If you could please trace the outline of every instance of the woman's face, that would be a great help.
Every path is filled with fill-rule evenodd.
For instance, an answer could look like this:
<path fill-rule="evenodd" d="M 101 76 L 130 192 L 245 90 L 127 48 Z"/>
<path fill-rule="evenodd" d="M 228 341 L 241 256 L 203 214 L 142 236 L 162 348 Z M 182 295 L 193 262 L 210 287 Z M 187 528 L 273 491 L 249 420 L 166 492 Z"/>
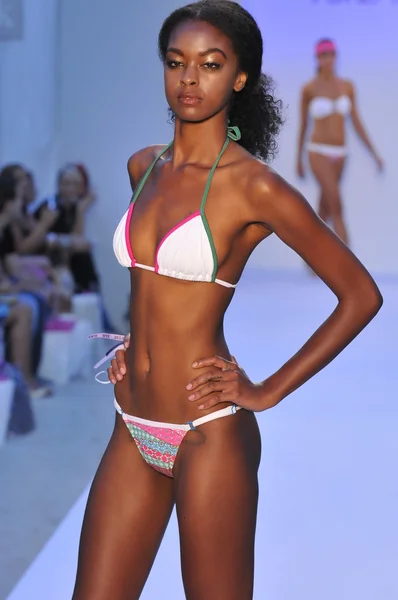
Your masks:
<path fill-rule="evenodd" d="M 332 71 L 334 68 L 335 64 L 336 56 L 335 52 L 331 51 L 327 51 L 329 52 L 323 52 L 317 55 L 318 65 L 320 70 L 325 70 Z"/>
<path fill-rule="evenodd" d="M 58 192 L 59 195 L 62 199 L 70 201 L 74 201 L 79 198 L 79 195 L 82 188 L 83 183 L 82 178 L 78 171 L 74 171 L 65 171 L 61 176 L 59 181 Z"/>
<path fill-rule="evenodd" d="M 209 118 L 227 106 L 233 91 L 240 91 L 243 87 L 247 78 L 246 74 L 238 72 L 238 60 L 227 37 L 216 28 L 204 22 L 197 22 L 187 21 L 176 27 L 170 37 L 164 67 L 165 93 L 169 106 L 178 118 L 183 121 L 198 122 Z"/>

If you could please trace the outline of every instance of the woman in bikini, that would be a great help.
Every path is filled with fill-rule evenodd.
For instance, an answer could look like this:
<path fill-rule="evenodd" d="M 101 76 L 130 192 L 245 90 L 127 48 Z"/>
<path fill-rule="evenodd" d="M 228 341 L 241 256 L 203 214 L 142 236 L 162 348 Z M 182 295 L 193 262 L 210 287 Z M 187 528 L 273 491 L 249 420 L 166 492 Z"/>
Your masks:
<path fill-rule="evenodd" d="M 159 35 L 159 52 L 163 63 L 166 99 L 174 117 L 174 135 L 171 144 L 140 149 L 127 162 L 134 196 L 114 235 L 114 248 L 117 260 L 131 271 L 130 327 L 133 334 L 126 352 L 121 351 L 107 373 L 115 386 L 115 427 L 93 483 L 88 500 L 81 537 L 77 576 L 73 600 L 138 600 L 153 563 L 174 506 L 179 526 L 183 583 L 187 600 L 250 600 L 253 594 L 254 548 L 258 494 L 257 474 L 260 458 L 260 438 L 255 413 L 275 406 L 334 359 L 378 312 L 382 303 L 380 292 L 366 269 L 312 210 L 302 196 L 266 165 L 275 149 L 275 136 L 281 124 L 280 105 L 272 96 L 269 79 L 261 73 L 263 38 L 253 18 L 238 3 L 221 0 L 204 0 L 176 10 L 165 20 Z M 269 235 L 275 234 L 307 261 L 338 299 L 337 308 L 295 355 L 274 374 L 260 383 L 252 382 L 230 354 L 223 332 L 224 316 L 245 265 L 253 249 Z"/>
<path fill-rule="evenodd" d="M 317 76 L 303 87 L 301 95 L 301 121 L 299 135 L 297 170 L 299 177 L 304 177 L 303 156 L 304 145 L 310 117 L 313 121 L 313 128 L 310 141 L 306 147 L 308 154 L 310 167 L 320 187 L 318 214 L 326 223 L 330 223 L 337 235 L 348 245 L 347 229 L 344 220 L 340 188 L 340 183 L 347 155 L 347 148 L 345 144 L 345 119 L 351 117 L 353 125 L 360 138 L 371 154 L 380 170 L 384 164 L 376 152 L 366 132 L 358 113 L 355 90 L 352 82 L 338 77 L 335 72 L 336 46 L 332 40 L 324 39 L 316 43 L 315 52 L 318 64 Z"/>

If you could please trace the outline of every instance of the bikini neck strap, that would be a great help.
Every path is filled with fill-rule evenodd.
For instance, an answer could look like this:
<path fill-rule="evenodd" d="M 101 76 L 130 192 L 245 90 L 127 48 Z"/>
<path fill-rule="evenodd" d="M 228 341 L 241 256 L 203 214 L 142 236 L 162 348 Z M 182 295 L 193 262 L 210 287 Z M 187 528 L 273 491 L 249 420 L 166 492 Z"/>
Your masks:
<path fill-rule="evenodd" d="M 140 181 L 137 187 L 134 191 L 131 203 L 135 203 L 151 173 L 153 169 L 158 161 L 169 149 L 172 146 L 173 142 L 172 140 L 160 153 L 153 161 L 149 167 Z"/>
<path fill-rule="evenodd" d="M 223 155 L 229 143 L 229 140 L 238 141 L 241 139 L 241 133 L 238 126 L 228 126 L 227 131 L 227 136 L 222 148 L 215 161 L 209 174 L 202 200 L 201 207 L 201 211 L 203 210 L 211 184 L 212 178 L 221 158 Z M 133 194 L 131 203 L 135 202 L 141 192 L 153 169 L 159 160 L 170 148 L 173 144 L 173 139 L 160 153 L 153 161 L 142 178 Z"/>
<path fill-rule="evenodd" d="M 222 148 L 215 161 L 210 171 L 202 199 L 201 206 L 201 212 L 203 213 L 209 191 L 214 173 L 219 163 L 219 162 L 228 146 L 230 140 L 237 141 L 241 140 L 241 133 L 238 126 L 228 126 L 227 131 L 227 136 L 224 143 Z"/>

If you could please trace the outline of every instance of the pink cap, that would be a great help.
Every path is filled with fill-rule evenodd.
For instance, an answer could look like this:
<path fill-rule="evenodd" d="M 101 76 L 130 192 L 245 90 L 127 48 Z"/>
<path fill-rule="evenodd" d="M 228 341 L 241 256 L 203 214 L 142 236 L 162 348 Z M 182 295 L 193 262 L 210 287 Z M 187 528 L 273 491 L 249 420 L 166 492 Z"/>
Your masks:
<path fill-rule="evenodd" d="M 327 41 L 321 41 L 316 44 L 315 51 L 317 56 L 323 53 L 335 53 L 336 51 L 336 45 L 333 41 L 329 40 L 325 40 Z"/>

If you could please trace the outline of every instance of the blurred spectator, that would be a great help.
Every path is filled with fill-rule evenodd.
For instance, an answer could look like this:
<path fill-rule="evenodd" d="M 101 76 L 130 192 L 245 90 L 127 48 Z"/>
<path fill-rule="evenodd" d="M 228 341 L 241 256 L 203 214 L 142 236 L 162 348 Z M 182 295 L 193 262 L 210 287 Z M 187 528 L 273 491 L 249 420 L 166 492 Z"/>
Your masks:
<path fill-rule="evenodd" d="M 42 255 L 46 253 L 47 245 L 46 238 L 49 230 L 57 219 L 58 215 L 57 211 L 43 210 L 40 220 L 36 220 L 33 215 L 29 212 L 29 208 L 35 200 L 36 196 L 36 190 L 33 175 L 19 164 L 12 164 L 3 168 L 0 175 L 0 179 L 3 185 L 7 185 L 13 189 L 15 185 L 17 189 L 16 194 L 21 200 L 21 206 L 17 213 L 11 221 L 10 225 L 10 229 L 12 236 L 13 249 L 19 254 L 31 254 Z"/>
<path fill-rule="evenodd" d="M 35 420 L 31 400 L 31 395 L 40 396 L 38 387 L 31 393 L 22 373 L 18 367 L 10 363 L 5 360 L 5 337 L 4 328 L 10 326 L 9 321 L 15 318 L 9 314 L 10 312 L 9 303 L 0 302 L 0 378 L 3 380 L 10 380 L 14 382 L 11 401 L 11 407 L 8 417 L 8 437 L 30 433 L 35 427 Z M 24 343 L 26 347 L 26 339 Z"/>
<path fill-rule="evenodd" d="M 91 251 L 90 244 L 84 235 L 86 210 L 95 202 L 95 196 L 90 187 L 90 179 L 86 168 L 82 165 L 67 164 L 59 173 L 57 195 L 37 203 L 36 198 L 36 188 L 33 175 L 19 164 L 12 164 L 3 168 L 0 177 L 4 185 L 14 185 L 17 202 L 7 210 L 3 217 L 3 240 L 0 244 L 2 254 L 14 254 L 13 260 L 8 259 L 7 267 L 14 276 L 21 276 L 21 269 L 24 263 L 23 256 L 29 255 L 29 268 L 45 269 L 45 278 L 52 280 L 52 290 L 51 305 L 58 311 L 68 311 L 71 304 L 66 301 L 73 293 L 88 292 L 100 293 L 100 286 Z M 109 333 L 115 331 L 102 304 L 103 325 Z M 53 296 L 56 290 L 64 294 Z M 43 259 L 46 255 L 48 262 Z"/>
<path fill-rule="evenodd" d="M 96 198 L 91 186 L 89 174 L 84 165 L 80 164 L 69 163 L 60 170 L 58 176 L 58 187 L 57 194 L 53 197 L 43 201 L 35 211 L 36 218 L 41 218 L 45 207 L 58 213 L 58 218 L 52 227 L 50 236 L 52 251 L 57 247 L 58 253 L 62 247 L 69 252 L 69 265 L 74 278 L 76 292 L 96 292 L 100 294 L 100 282 L 96 272 L 89 242 L 85 237 L 85 218 L 88 208 L 95 202 Z M 104 328 L 109 332 L 117 332 L 112 324 L 102 301 L 102 318 Z M 65 279 L 66 273 L 62 272 L 60 276 L 61 280 Z"/>
<path fill-rule="evenodd" d="M 84 195 L 85 182 L 78 168 L 72 164 L 68 164 L 58 173 L 58 189 L 55 196 L 44 200 L 35 211 L 35 216 L 40 222 L 45 211 L 51 211 L 57 215 L 48 232 L 52 235 L 46 236 L 52 247 L 63 248 L 68 251 L 70 268 L 72 272 L 76 287 L 76 292 L 92 291 L 97 292 L 99 288 L 99 283 L 91 251 L 90 244 L 84 235 L 84 221 L 86 210 L 95 200 L 94 194 L 90 192 Z"/>
<path fill-rule="evenodd" d="M 52 391 L 50 387 L 40 382 L 36 377 L 34 372 L 33 355 L 33 313 L 30 306 L 19 301 L 18 296 L 9 294 L 10 290 L 6 281 L 4 286 L 3 274 L 0 271 L 0 310 L 5 330 L 6 348 L 5 357 L 13 364 L 20 369 L 30 392 L 30 395 L 34 398 L 42 398 L 51 395 Z"/>
<path fill-rule="evenodd" d="M 20 244 L 19 235 L 23 238 L 22 232 L 23 222 L 22 206 L 26 182 L 25 178 L 16 178 L 11 169 L 7 168 L 0 173 L 0 257 L 5 271 L 14 283 L 18 285 L 20 290 L 38 293 L 45 298 L 51 307 L 57 312 L 68 312 L 71 308 L 71 301 L 70 294 L 58 284 L 54 284 L 51 263 L 47 257 L 38 255 L 20 255 L 17 250 Z M 27 234 L 27 239 L 31 239 L 35 235 L 34 231 Z"/>
<path fill-rule="evenodd" d="M 52 312 L 63 312 L 70 310 L 71 304 L 70 294 L 54 283 L 53 269 L 47 257 L 41 256 L 18 255 L 15 231 L 21 229 L 24 221 L 22 211 L 26 179 L 16 177 L 12 169 L 4 169 L 0 174 L 0 274 L 1 278 L 0 297 L 0 302 L 14 297 L 22 309 L 17 309 L 30 313 L 30 333 L 25 338 L 25 350 L 29 352 L 30 358 L 30 365 L 28 369 L 26 359 L 18 359 L 18 363 L 29 381 L 29 385 L 35 396 L 49 395 L 52 391 L 47 382 L 40 382 L 37 376 L 41 355 L 44 331 L 46 322 Z M 10 318 L 16 315 L 10 314 L 8 353 L 10 360 L 15 360 L 15 344 L 12 340 L 16 325 L 16 321 Z"/>

